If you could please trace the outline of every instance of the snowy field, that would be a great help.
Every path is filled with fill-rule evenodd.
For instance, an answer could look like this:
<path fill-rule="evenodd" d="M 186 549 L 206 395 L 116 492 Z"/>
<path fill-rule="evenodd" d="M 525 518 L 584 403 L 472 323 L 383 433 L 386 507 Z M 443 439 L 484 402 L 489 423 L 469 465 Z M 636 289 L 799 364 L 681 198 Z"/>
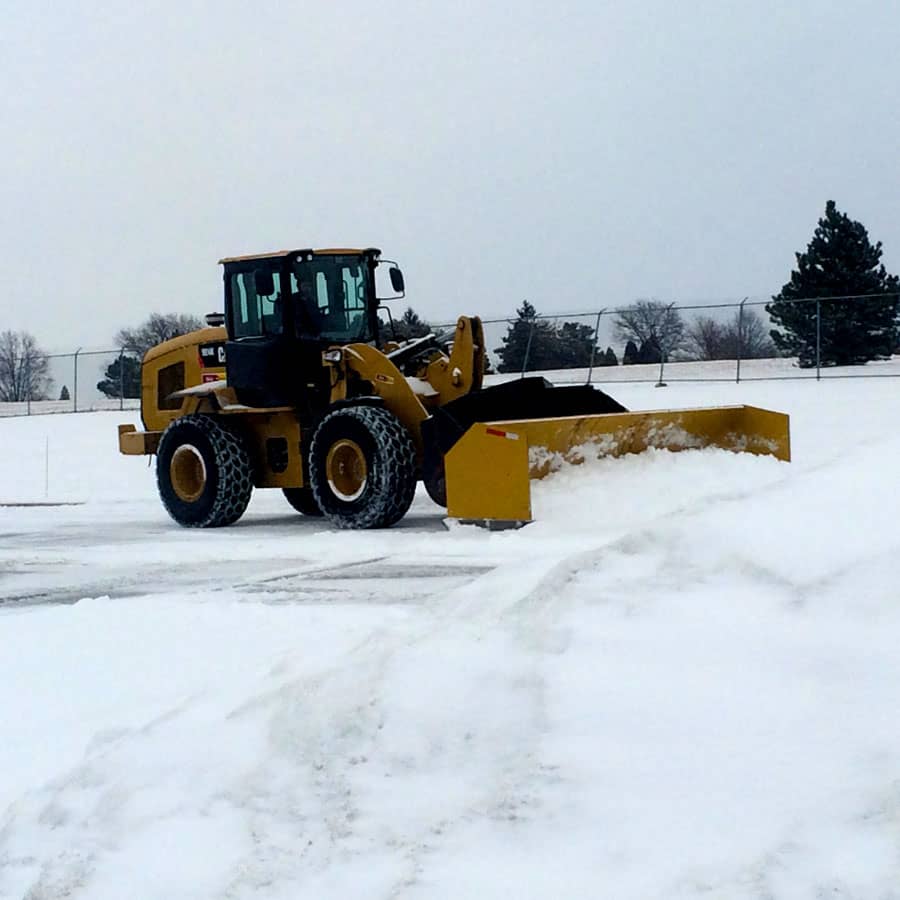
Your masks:
<path fill-rule="evenodd" d="M 0 507 L 0 899 L 418 898 L 900 898 L 900 527 L 900 383 L 887 378 L 830 382 L 619 384 L 609 392 L 633 409 L 747 402 L 790 413 L 794 463 L 717 452 L 655 453 L 567 468 L 533 487 L 536 522 L 517 532 L 492 533 L 446 522 L 423 493 L 399 528 L 373 533 L 336 532 L 292 512 L 278 492 L 257 492 L 246 517 L 231 529 L 197 532 L 175 527 L 157 501 L 153 468 L 117 454 L 116 423 L 138 419 L 115 411 L 0 420 L 0 502 L 68 502 L 76 505 Z"/>

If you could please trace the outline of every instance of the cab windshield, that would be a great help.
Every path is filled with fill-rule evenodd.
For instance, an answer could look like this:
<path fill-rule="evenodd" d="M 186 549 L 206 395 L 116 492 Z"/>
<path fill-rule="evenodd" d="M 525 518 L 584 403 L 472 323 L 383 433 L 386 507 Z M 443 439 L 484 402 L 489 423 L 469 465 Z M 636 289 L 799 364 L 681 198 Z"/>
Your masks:
<path fill-rule="evenodd" d="M 311 260 L 297 261 L 291 273 L 291 288 L 295 304 L 295 328 L 298 336 L 313 337 L 336 343 L 368 342 L 373 339 L 368 311 L 370 303 L 369 274 L 367 260 L 354 256 L 316 256 Z"/>

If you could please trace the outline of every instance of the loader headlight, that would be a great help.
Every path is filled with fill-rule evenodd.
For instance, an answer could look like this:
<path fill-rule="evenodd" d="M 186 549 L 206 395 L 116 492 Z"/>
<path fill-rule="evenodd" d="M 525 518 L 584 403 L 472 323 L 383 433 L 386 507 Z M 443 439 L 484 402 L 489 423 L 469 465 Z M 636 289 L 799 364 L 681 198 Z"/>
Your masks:
<path fill-rule="evenodd" d="M 340 363 L 342 359 L 342 349 L 330 349 L 323 351 L 322 356 L 323 362 L 330 363 Z"/>

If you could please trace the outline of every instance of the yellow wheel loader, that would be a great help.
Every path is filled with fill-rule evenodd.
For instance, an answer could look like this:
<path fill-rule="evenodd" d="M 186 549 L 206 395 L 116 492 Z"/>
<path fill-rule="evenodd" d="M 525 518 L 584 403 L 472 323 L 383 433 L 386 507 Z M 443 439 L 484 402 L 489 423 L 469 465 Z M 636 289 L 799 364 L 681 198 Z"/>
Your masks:
<path fill-rule="evenodd" d="M 790 459 L 787 416 L 747 406 L 632 413 L 591 385 L 555 387 L 542 378 L 525 378 L 486 388 L 482 386 L 485 354 L 482 326 L 478 317 L 461 317 L 451 338 L 427 337 L 397 343 L 386 331 L 377 314 L 383 299 L 376 296 L 376 271 L 385 265 L 394 296 L 404 296 L 403 274 L 375 248 L 288 251 L 223 259 L 225 313 L 207 316 L 209 327 L 165 342 L 145 353 L 141 379 L 141 432 L 132 425 L 119 425 L 119 450 L 127 455 L 156 454 L 159 495 L 172 518 L 183 526 L 210 527 L 232 524 L 244 513 L 254 487 L 281 488 L 290 504 L 303 515 L 325 516 L 339 528 L 382 528 L 400 521 L 412 503 L 417 481 L 422 480 L 430 496 L 456 518 L 493 523 L 522 523 L 531 519 L 529 479 L 546 474 L 556 460 L 639 452 L 651 446 L 673 449 L 714 446 Z"/>

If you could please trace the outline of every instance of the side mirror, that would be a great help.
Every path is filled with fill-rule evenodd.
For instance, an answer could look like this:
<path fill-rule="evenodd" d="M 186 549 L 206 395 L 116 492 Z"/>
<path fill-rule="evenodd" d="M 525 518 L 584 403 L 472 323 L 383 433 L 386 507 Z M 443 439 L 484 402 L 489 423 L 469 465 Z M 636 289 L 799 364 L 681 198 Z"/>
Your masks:
<path fill-rule="evenodd" d="M 258 296 L 269 296 L 273 294 L 275 290 L 273 274 L 268 270 L 260 269 L 255 271 L 255 288 Z"/>
<path fill-rule="evenodd" d="M 405 291 L 405 287 L 404 278 L 401 270 L 395 266 L 391 266 L 389 270 L 389 274 L 393 290 L 399 294 L 403 294 Z"/>

